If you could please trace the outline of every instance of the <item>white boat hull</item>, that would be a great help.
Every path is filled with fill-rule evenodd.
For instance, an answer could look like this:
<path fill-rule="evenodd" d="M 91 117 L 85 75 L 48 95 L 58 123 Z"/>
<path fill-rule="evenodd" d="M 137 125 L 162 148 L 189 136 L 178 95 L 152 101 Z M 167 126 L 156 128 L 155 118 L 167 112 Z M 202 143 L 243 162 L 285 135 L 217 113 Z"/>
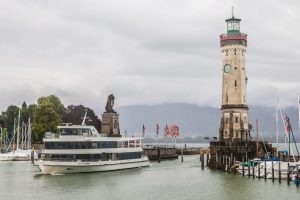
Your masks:
<path fill-rule="evenodd" d="M 44 174 L 54 175 L 65 174 L 77 173 L 98 172 L 109 171 L 127 169 L 133 168 L 146 167 L 150 165 L 149 161 L 147 157 L 144 157 L 146 158 L 127 160 L 108 161 L 90 162 L 83 162 L 79 161 L 75 162 L 47 161 L 40 160 L 38 165 L 43 175 Z"/>
<path fill-rule="evenodd" d="M 10 153 L 6 153 L 8 154 L 0 154 L 0 161 L 13 161 L 15 158 L 16 157 L 12 154 Z"/>

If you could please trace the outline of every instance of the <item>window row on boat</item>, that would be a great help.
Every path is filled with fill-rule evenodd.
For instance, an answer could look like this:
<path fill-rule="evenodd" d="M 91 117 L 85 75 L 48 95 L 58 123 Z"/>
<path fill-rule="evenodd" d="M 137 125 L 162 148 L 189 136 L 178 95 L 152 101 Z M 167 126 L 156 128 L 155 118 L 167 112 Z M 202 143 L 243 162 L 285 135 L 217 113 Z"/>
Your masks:
<path fill-rule="evenodd" d="M 142 157 L 142 152 L 127 152 L 125 153 L 112 153 L 92 154 L 49 154 L 45 154 L 43 160 L 60 161 L 77 161 L 79 160 L 83 162 L 95 162 L 99 161 L 118 160 L 123 160 L 138 159 Z"/>
<path fill-rule="evenodd" d="M 121 142 L 113 141 L 92 141 L 76 142 L 78 141 L 71 142 L 67 141 L 69 142 L 45 142 L 44 144 L 44 148 L 47 149 L 95 149 L 114 148 L 120 148 L 137 147 L 141 144 L 138 143 L 134 144 L 135 143 L 130 143 L 127 141 L 119 141 Z"/>

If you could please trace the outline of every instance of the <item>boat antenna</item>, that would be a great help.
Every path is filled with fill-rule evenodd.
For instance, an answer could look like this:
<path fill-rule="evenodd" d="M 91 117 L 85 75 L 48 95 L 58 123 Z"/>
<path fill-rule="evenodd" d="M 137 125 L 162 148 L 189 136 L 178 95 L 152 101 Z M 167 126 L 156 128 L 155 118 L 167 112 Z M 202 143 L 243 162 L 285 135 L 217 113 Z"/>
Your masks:
<path fill-rule="evenodd" d="M 85 114 L 81 125 L 84 126 L 85 124 L 85 122 L 87 114 L 87 110 L 86 109 Z"/>
<path fill-rule="evenodd" d="M 234 18 L 234 6 L 232 6 L 232 18 Z"/>

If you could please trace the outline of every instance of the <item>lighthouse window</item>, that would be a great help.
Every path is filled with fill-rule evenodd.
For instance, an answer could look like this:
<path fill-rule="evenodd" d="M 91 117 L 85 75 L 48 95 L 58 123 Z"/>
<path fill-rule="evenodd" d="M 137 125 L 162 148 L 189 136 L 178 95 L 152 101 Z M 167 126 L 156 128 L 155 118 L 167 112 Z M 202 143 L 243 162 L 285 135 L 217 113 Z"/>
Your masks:
<path fill-rule="evenodd" d="M 238 117 L 235 117 L 235 122 L 238 123 Z"/>
<path fill-rule="evenodd" d="M 235 80 L 235 87 L 237 87 L 237 80 Z"/>
<path fill-rule="evenodd" d="M 228 50 L 224 51 L 226 52 L 226 56 L 228 56 Z"/>
<path fill-rule="evenodd" d="M 234 55 L 236 55 L 236 51 L 238 50 L 234 49 Z"/>
<path fill-rule="evenodd" d="M 228 95 L 226 95 L 226 101 L 228 104 Z"/>

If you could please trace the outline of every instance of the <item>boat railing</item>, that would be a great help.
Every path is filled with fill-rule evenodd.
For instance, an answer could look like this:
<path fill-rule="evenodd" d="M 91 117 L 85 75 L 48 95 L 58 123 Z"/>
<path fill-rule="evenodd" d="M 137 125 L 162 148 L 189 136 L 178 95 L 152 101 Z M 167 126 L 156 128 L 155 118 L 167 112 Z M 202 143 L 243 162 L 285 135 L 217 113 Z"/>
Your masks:
<path fill-rule="evenodd" d="M 64 158 L 43 158 L 43 161 L 50 161 L 65 162 L 80 162 L 78 163 L 83 162 L 96 162 L 103 161 L 105 160 L 97 159 L 80 159 Z"/>
<path fill-rule="evenodd" d="M 155 149 L 160 148 L 158 149 L 163 148 L 165 149 L 166 148 L 176 148 L 176 145 L 164 144 L 156 144 L 158 145 L 155 144 L 151 145 L 153 144 L 149 145 L 142 145 L 143 149 Z"/>

